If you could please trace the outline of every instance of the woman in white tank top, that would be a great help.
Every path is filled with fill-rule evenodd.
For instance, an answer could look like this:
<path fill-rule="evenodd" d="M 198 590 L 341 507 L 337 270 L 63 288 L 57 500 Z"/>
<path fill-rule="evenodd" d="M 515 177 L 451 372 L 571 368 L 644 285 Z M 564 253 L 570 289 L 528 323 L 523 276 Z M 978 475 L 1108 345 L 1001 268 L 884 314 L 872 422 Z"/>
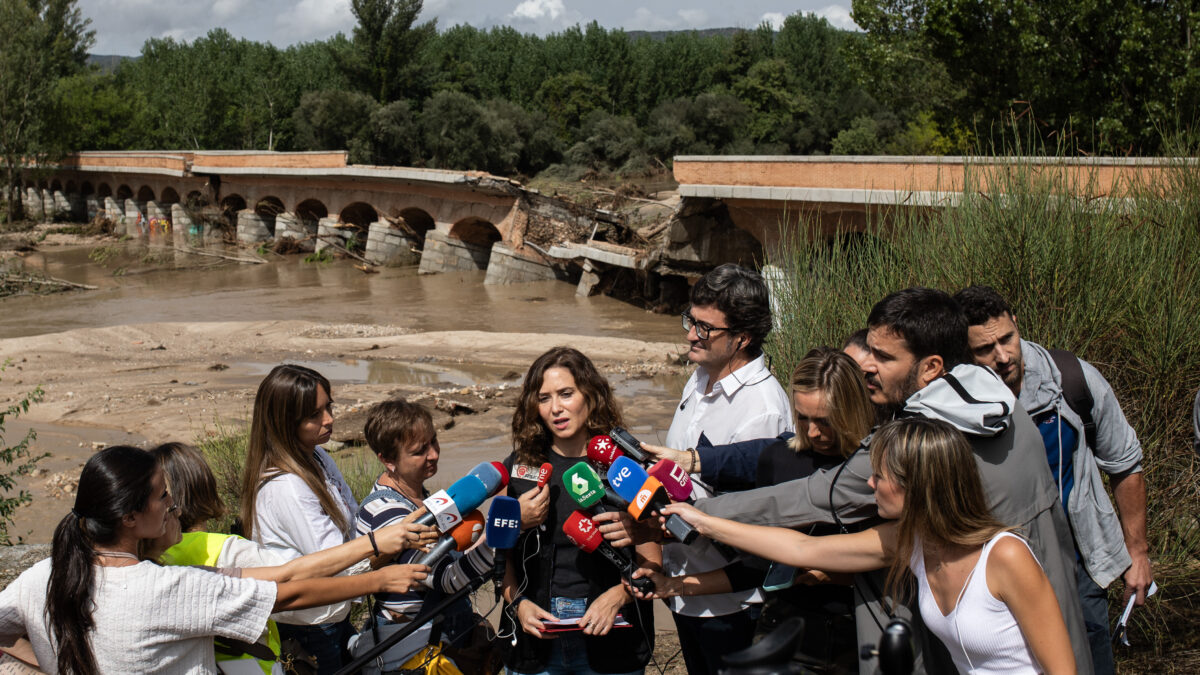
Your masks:
<path fill-rule="evenodd" d="M 695 526 L 701 534 L 773 561 L 828 572 L 864 572 L 891 565 L 888 587 L 895 593 L 915 579 L 921 613 L 927 628 L 945 644 L 960 673 L 1076 673 L 1064 620 L 1045 574 L 1024 540 L 1013 534 L 990 514 L 969 444 L 960 432 L 942 421 L 910 417 L 883 425 L 870 440 L 873 487 L 880 516 L 894 521 L 857 533 L 813 538 L 793 530 L 749 525 L 710 516 L 684 503 L 667 506 L 663 515 L 679 514 Z"/>

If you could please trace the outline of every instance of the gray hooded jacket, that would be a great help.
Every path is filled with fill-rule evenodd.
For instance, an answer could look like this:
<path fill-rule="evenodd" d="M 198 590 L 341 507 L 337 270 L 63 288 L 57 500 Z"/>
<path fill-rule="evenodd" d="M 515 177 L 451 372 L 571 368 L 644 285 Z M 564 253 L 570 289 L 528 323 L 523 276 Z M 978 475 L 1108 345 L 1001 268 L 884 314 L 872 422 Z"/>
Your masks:
<path fill-rule="evenodd" d="M 1075 480 L 1067 504 L 1067 515 L 1074 533 L 1074 541 L 1089 575 L 1103 589 L 1127 570 L 1132 562 L 1125 545 L 1122 528 L 1104 487 L 1101 472 L 1118 475 L 1141 471 L 1142 448 L 1135 432 L 1125 418 L 1111 386 L 1095 367 L 1080 359 L 1085 381 L 1094 399 L 1092 417 L 1096 426 L 1096 448 L 1089 447 L 1083 429 L 1083 422 L 1063 397 L 1060 372 L 1047 350 L 1039 344 L 1021 340 L 1021 349 L 1024 362 L 1024 377 L 1019 401 L 1033 417 L 1052 410 L 1057 412 L 1060 425 L 1064 422 L 1076 430 L 1076 447 L 1070 451 L 1073 458 Z"/>

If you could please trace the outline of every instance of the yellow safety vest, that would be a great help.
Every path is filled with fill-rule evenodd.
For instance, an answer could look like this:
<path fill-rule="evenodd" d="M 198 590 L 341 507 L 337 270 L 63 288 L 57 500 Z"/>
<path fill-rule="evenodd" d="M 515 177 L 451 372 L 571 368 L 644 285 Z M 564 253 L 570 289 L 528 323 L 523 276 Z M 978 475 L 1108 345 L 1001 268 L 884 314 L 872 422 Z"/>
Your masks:
<path fill-rule="evenodd" d="M 214 567 L 218 566 L 218 558 L 226 541 L 234 535 L 204 532 L 189 532 L 183 534 L 181 542 L 170 548 L 161 556 L 162 562 L 167 565 L 186 566 L 200 565 Z M 268 620 L 267 646 L 277 657 L 281 651 L 281 642 L 276 624 L 273 620 Z M 235 655 L 223 654 L 217 646 L 216 661 L 255 658 L 247 654 Z M 258 663 L 266 675 L 270 675 L 274 661 L 266 661 L 259 658 Z"/>

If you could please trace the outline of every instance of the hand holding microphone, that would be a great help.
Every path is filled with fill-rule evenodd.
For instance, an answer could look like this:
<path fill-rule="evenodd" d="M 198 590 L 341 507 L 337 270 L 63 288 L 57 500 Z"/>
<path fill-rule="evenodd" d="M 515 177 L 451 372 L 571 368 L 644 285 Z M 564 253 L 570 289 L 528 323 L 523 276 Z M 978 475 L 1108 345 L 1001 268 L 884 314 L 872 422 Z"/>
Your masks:
<path fill-rule="evenodd" d="M 626 457 L 620 457 L 610 467 L 608 477 L 614 491 L 630 502 L 629 513 L 636 520 L 646 520 L 653 511 L 660 511 L 671 502 L 663 485 L 658 479 L 651 476 L 638 464 Z M 695 529 L 680 517 L 667 517 L 665 528 L 678 540 L 686 544 L 692 543 L 698 535 Z"/>
<path fill-rule="evenodd" d="M 580 511 L 575 511 L 567 519 L 563 526 L 564 534 L 578 547 L 587 553 L 598 552 L 619 570 L 623 578 L 635 588 L 645 593 L 653 590 L 653 583 L 647 578 L 633 578 L 634 567 L 631 558 L 614 548 L 604 540 L 593 521 Z"/>
<path fill-rule="evenodd" d="M 415 564 L 428 566 L 432 568 L 438 561 L 451 551 L 455 550 L 462 552 L 470 548 L 479 538 L 483 534 L 484 526 L 484 517 L 477 509 L 472 511 L 462 518 L 461 522 L 440 538 L 430 550 L 416 560 Z"/>

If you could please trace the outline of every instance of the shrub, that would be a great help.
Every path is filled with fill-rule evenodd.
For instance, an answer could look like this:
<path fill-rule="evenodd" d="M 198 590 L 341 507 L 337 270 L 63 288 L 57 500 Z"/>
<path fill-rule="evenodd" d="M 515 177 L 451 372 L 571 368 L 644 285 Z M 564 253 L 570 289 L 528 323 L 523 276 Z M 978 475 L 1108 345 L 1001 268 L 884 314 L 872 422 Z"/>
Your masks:
<path fill-rule="evenodd" d="M 0 545 L 12 545 L 8 529 L 12 522 L 12 515 L 18 507 L 31 501 L 31 494 L 23 489 L 12 495 L 18 478 L 27 475 L 46 454 L 34 455 L 31 451 L 31 442 L 36 439 L 36 432 L 31 428 L 20 441 L 10 446 L 4 442 L 4 429 L 8 418 L 16 418 L 27 411 L 32 404 L 41 401 L 43 397 L 43 391 L 40 386 L 20 397 L 0 413 L 0 461 L 4 467 L 0 472 Z M 8 366 L 7 362 L 0 369 L 0 373 Z"/>

